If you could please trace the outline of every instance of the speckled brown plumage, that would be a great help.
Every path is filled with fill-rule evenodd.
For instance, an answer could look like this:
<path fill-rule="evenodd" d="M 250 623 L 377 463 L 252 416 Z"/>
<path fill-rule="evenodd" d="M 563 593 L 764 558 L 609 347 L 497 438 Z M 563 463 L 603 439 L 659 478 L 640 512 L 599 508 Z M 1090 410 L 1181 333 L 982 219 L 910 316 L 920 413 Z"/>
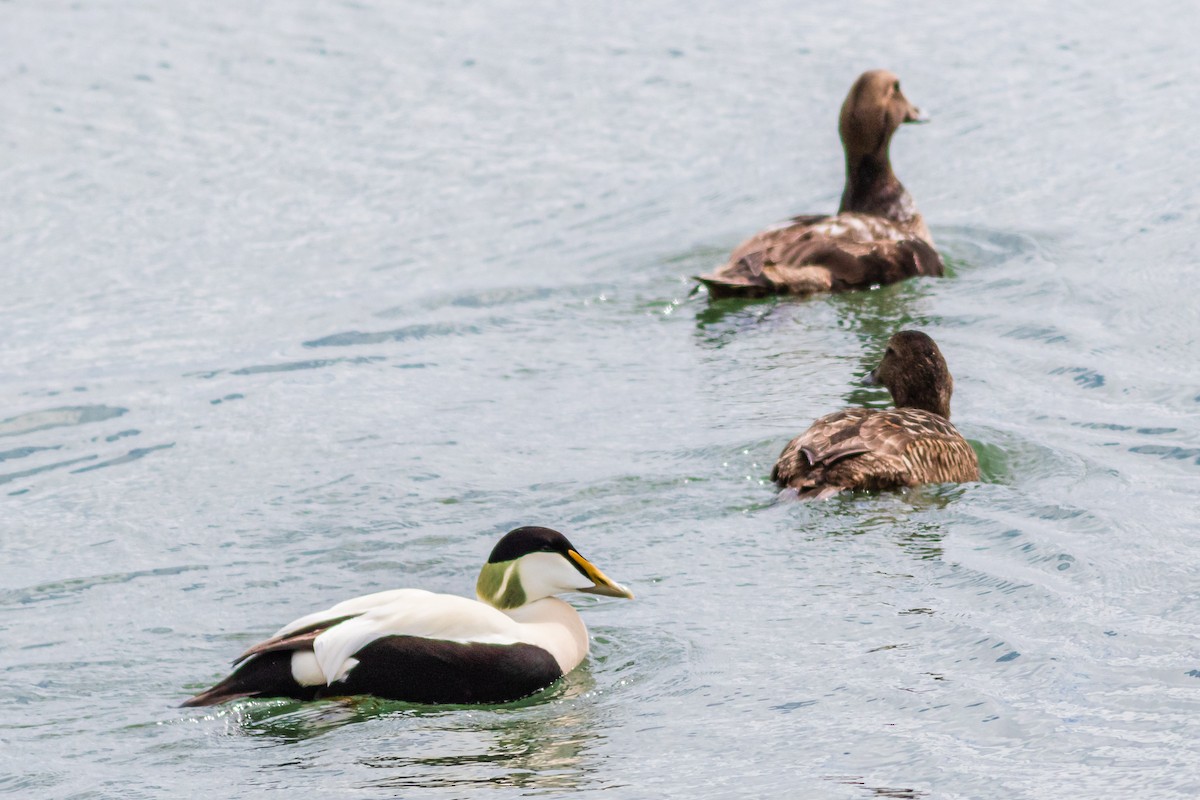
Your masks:
<path fill-rule="evenodd" d="M 920 111 L 903 96 L 896 75 L 879 69 L 861 75 L 850 90 L 841 110 L 839 129 L 846 155 L 846 182 L 838 214 L 800 216 L 753 236 L 734 250 L 727 262 L 713 273 L 697 277 L 714 299 L 729 296 L 759 296 L 778 293 L 805 295 L 825 291 L 840 291 L 888 283 L 919 275 L 942 276 L 945 267 L 914 201 L 893 173 L 888 153 L 891 137 L 901 123 L 921 121 Z"/>
<path fill-rule="evenodd" d="M 778 485 L 795 489 L 802 498 L 824 498 L 845 490 L 888 490 L 927 483 L 964 482 L 979 480 L 978 460 L 973 449 L 949 421 L 949 405 L 953 381 L 936 344 L 922 332 L 906 331 L 893 335 L 882 363 L 867 378 L 885 384 L 899 407 L 892 409 L 848 409 L 824 416 L 784 448 L 770 476 Z"/>

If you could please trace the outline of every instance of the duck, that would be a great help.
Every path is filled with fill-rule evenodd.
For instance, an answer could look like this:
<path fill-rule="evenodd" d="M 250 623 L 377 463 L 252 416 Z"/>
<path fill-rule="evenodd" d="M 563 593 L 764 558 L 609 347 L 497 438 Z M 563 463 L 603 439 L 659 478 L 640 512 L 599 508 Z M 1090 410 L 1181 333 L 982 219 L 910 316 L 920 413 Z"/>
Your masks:
<path fill-rule="evenodd" d="M 851 408 L 823 416 L 785 446 L 772 470 L 771 479 L 781 487 L 795 492 L 800 499 L 825 499 L 845 490 L 890 490 L 930 483 L 960 483 L 980 480 L 978 459 L 974 450 L 950 422 L 950 401 L 954 384 L 944 358 L 935 342 L 924 332 L 906 330 L 892 335 L 880 364 L 863 380 L 866 385 L 885 385 L 897 406 L 891 409 Z"/>
<path fill-rule="evenodd" d="M 805 295 L 868 288 L 920 275 L 943 276 L 945 267 L 913 199 L 893 173 L 888 150 L 893 135 L 902 124 L 926 122 L 928 118 L 904 96 L 897 75 L 881 68 L 862 73 L 853 84 L 840 110 L 839 132 L 845 154 L 846 180 L 837 215 L 800 215 L 765 230 L 744 241 L 715 272 L 694 278 L 707 288 L 710 299 L 730 297 L 759 297 L 775 294 Z"/>
<path fill-rule="evenodd" d="M 408 588 L 385 591 L 353 598 L 291 621 L 267 639 L 251 646 L 234 660 L 235 670 L 221 682 L 181 703 L 183 707 L 210 706 L 241 698 L 289 698 L 301 701 L 359 695 L 424 704 L 496 704 L 521 699 L 545 689 L 578 666 L 590 651 L 586 625 L 572 606 L 555 596 L 569 591 L 632 599 L 633 592 L 613 581 L 579 553 L 564 534 L 550 528 L 527 526 L 508 531 L 494 546 L 477 579 L 475 599 Z"/>

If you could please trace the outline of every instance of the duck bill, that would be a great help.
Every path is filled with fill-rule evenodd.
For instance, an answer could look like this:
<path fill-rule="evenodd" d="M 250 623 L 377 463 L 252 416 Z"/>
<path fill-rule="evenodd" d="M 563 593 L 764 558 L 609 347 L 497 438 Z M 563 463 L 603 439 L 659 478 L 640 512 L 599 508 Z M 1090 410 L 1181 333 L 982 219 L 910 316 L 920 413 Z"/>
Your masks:
<path fill-rule="evenodd" d="M 574 550 L 569 550 L 568 554 L 570 559 L 583 574 L 593 582 L 592 586 L 577 589 L 579 592 L 630 599 L 634 599 L 634 595 L 630 590 L 620 584 L 613 581 L 584 557 Z"/>
<path fill-rule="evenodd" d="M 903 123 L 925 124 L 929 122 L 931 118 L 917 107 L 910 104 Z"/>
<path fill-rule="evenodd" d="M 868 373 L 861 381 L 862 385 L 867 386 L 879 386 L 880 382 L 877 374 L 878 370 L 876 369 Z"/>

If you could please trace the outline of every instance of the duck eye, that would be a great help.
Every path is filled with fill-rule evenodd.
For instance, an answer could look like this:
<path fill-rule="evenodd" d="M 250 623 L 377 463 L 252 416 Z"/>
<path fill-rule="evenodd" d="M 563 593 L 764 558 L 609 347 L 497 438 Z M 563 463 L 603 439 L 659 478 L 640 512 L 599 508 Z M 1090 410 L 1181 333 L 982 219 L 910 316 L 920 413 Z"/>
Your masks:
<path fill-rule="evenodd" d="M 885 352 L 885 357 L 895 357 L 895 352 L 893 348 L 889 346 Z"/>
<path fill-rule="evenodd" d="M 900 93 L 900 82 L 897 80 L 893 85 L 893 91 L 896 93 Z"/>

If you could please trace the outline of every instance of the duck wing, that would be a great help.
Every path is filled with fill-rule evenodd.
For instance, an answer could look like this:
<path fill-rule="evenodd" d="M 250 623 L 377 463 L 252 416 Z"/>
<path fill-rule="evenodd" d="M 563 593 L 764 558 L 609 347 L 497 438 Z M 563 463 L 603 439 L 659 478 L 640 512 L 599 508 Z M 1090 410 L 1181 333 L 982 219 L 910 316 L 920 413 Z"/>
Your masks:
<path fill-rule="evenodd" d="M 869 409 L 847 409 L 819 418 L 805 432 L 791 440 L 784 448 L 772 470 L 771 479 L 780 485 L 808 489 L 820 486 L 827 469 L 845 458 L 869 452 L 871 446 L 862 436 L 863 425 L 874 412 Z"/>
<path fill-rule="evenodd" d="M 785 447 L 772 471 L 772 480 L 782 486 L 795 488 L 803 498 L 825 497 L 842 490 L 885 490 L 924 483 L 973 481 L 979 478 L 977 457 L 969 444 L 945 418 L 919 409 L 850 409 L 822 417 Z"/>
<path fill-rule="evenodd" d="M 185 701 L 184 706 L 206 706 L 242 697 L 290 697 L 306 701 L 335 692 L 375 695 L 417 702 L 498 702 L 538 691 L 563 674 L 553 655 L 525 639 L 536 635 L 535 626 L 524 626 L 497 609 L 472 599 L 412 589 L 402 589 L 356 598 L 291 622 L 270 638 L 251 647 L 237 659 L 240 664 L 225 680 Z"/>
<path fill-rule="evenodd" d="M 514 620 L 493 607 L 467 598 L 415 589 L 399 589 L 359 597 L 337 604 L 329 609 L 302 617 L 286 625 L 270 638 L 251 647 L 234 660 L 236 664 L 260 654 L 282 651 L 312 650 L 328 684 L 338 680 L 353 665 L 347 664 L 353 655 L 377 639 L 388 636 L 406 636 L 464 643 L 512 644 L 521 640 L 521 630 Z"/>
<path fill-rule="evenodd" d="M 355 664 L 353 656 L 377 640 L 387 637 L 401 636 L 467 644 L 491 644 L 506 645 L 522 643 L 526 638 L 520 624 L 494 607 L 477 601 L 453 595 L 420 592 L 427 597 L 399 598 L 383 606 L 377 607 L 328 629 L 313 640 L 313 651 L 328 685 L 340 680 Z"/>
<path fill-rule="evenodd" d="M 412 589 L 401 589 L 385 591 L 357 597 L 339 603 L 328 609 L 303 616 L 285 625 L 269 638 L 252 646 L 232 661 L 235 665 L 257 654 L 284 650 L 311 649 L 314 638 L 333 626 L 374 609 L 386 606 L 393 602 L 419 602 L 433 593 Z"/>
<path fill-rule="evenodd" d="M 910 226 L 899 224 L 876 215 L 848 212 L 832 216 L 799 216 L 782 225 L 759 233 L 735 249 L 728 262 L 713 273 L 697 277 L 714 298 L 730 296 L 762 296 L 775 293 L 808 294 L 825 291 L 840 291 L 893 282 L 917 275 L 943 275 L 944 265 L 937 251 Z"/>

